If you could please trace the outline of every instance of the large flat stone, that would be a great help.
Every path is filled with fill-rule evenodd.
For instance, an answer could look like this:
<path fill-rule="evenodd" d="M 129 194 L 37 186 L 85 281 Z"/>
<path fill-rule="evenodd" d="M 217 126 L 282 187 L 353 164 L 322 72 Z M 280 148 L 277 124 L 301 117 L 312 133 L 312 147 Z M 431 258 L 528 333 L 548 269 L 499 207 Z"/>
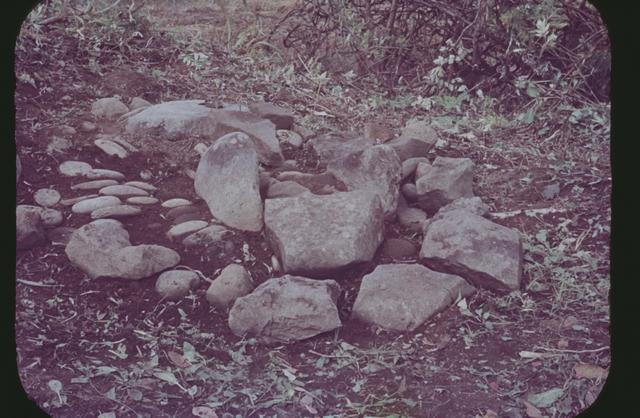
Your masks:
<path fill-rule="evenodd" d="M 383 214 L 379 197 L 369 192 L 353 191 L 320 196 L 309 194 L 305 194 L 289 198 L 267 199 L 265 203 L 265 229 L 270 247 L 277 253 L 285 273 L 316 274 L 324 274 L 360 262 L 370 261 L 383 239 Z"/>
<path fill-rule="evenodd" d="M 520 287 L 522 275 L 522 244 L 520 234 L 514 230 L 492 222 L 464 209 L 452 209 L 438 215 L 429 221 L 420 253 L 420 260 L 432 269 L 458 275 L 477 286 L 502 291 L 514 290 Z"/>
<path fill-rule="evenodd" d="M 212 215 L 226 225 L 237 229 L 249 231 L 261 231 L 263 224 L 263 206 L 259 191 L 258 158 L 253 143 L 246 134 L 237 132 L 226 135 L 215 142 L 207 151 L 201 159 L 197 169 L 194 183 L 196 192 L 207 204 Z"/>
<path fill-rule="evenodd" d="M 475 289 L 458 276 L 436 272 L 418 264 L 388 264 L 377 266 L 373 272 L 364 276 L 352 312 L 353 317 L 367 323 L 373 324 L 384 329 L 398 331 L 410 331 L 414 330 L 435 314 L 452 304 L 458 295 L 467 296 L 473 293 Z"/>
<path fill-rule="evenodd" d="M 305 144 L 305 148 L 313 151 L 319 158 L 322 162 L 326 163 L 332 160 L 360 151 L 373 146 L 375 142 L 360 136 L 355 136 L 346 132 L 345 134 L 330 134 L 320 135 L 310 139 Z"/>
<path fill-rule="evenodd" d="M 251 293 L 236 300 L 229 314 L 229 325 L 234 334 L 241 336 L 255 336 L 268 343 L 273 342 L 289 342 L 306 339 L 327 331 L 340 327 L 341 323 L 336 305 L 340 290 L 339 284 L 332 280 L 318 280 L 295 276 L 286 275 L 268 280 L 260 285 Z"/>

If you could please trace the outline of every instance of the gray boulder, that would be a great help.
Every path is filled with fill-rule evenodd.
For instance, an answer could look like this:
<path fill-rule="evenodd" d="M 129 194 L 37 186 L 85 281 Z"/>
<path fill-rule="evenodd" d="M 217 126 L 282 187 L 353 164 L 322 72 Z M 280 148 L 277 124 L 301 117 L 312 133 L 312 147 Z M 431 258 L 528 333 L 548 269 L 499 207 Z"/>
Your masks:
<path fill-rule="evenodd" d="M 417 167 L 419 163 L 430 163 L 426 157 L 412 157 L 414 158 L 409 158 L 403 161 L 402 162 L 402 181 L 408 178 L 414 174 Z"/>
<path fill-rule="evenodd" d="M 249 104 L 249 110 L 253 113 L 262 118 L 270 120 L 276 127 L 276 129 L 282 130 L 286 130 L 290 129 L 294 122 L 294 116 L 292 112 L 268 102 L 261 102 L 257 103 Z"/>
<path fill-rule="evenodd" d="M 458 276 L 436 272 L 418 264 L 387 264 L 377 266 L 375 270 L 369 274 L 364 276 L 352 311 L 352 317 L 364 322 L 375 325 L 384 329 L 398 331 L 413 331 L 436 313 L 442 311 L 453 303 L 458 295 L 467 296 L 473 293 L 475 289 Z"/>
<path fill-rule="evenodd" d="M 200 280 L 196 272 L 185 270 L 169 270 L 160 274 L 156 282 L 155 287 L 156 292 L 159 293 L 162 298 L 168 300 L 178 300 L 189 294 L 190 290 L 198 286 Z"/>
<path fill-rule="evenodd" d="M 419 205 L 430 214 L 437 212 L 437 210 L 459 198 L 464 197 L 473 197 L 473 192 L 472 188 L 474 164 L 469 158 L 459 158 L 437 157 L 432 166 L 425 175 L 416 179 L 416 188 Z"/>
<path fill-rule="evenodd" d="M 307 188 L 314 194 L 330 194 L 336 191 L 346 191 L 345 185 L 335 178 L 333 174 L 325 172 L 319 174 L 305 173 L 294 171 L 283 171 L 277 174 L 277 180 L 282 182 L 291 181 L 295 182 Z"/>
<path fill-rule="evenodd" d="M 248 271 L 242 265 L 236 264 L 230 264 L 222 270 L 218 277 L 212 282 L 207 291 L 206 296 L 207 301 L 212 305 L 221 309 L 225 309 L 233 304 L 236 299 L 250 293 L 255 288 Z"/>
<path fill-rule="evenodd" d="M 372 141 L 361 136 L 355 136 L 346 132 L 345 134 L 332 134 L 320 135 L 310 139 L 305 144 L 305 148 L 314 152 L 319 158 L 321 162 L 326 163 L 334 159 L 364 150 L 376 144 Z"/>
<path fill-rule="evenodd" d="M 26 205 L 18 205 L 16 208 L 16 248 L 20 250 L 32 248 L 32 247 L 46 243 L 46 237 L 41 215 L 42 208 L 36 206 Z"/>
<path fill-rule="evenodd" d="M 426 122 L 413 119 L 407 123 L 399 137 L 386 143 L 390 146 L 397 152 L 401 162 L 413 157 L 424 157 L 427 153 L 436 143 L 438 139 L 436 132 Z"/>
<path fill-rule="evenodd" d="M 129 234 L 119 221 L 111 219 L 99 219 L 83 226 L 75 231 L 65 249 L 66 254 L 71 262 L 92 278 L 108 277 L 132 279 L 141 279 L 177 265 L 180 260 L 179 254 L 168 248 L 157 245 L 142 245 L 132 246 L 129 240 Z"/>
<path fill-rule="evenodd" d="M 105 118 L 103 119 L 113 120 L 126 113 L 129 111 L 128 107 L 118 99 L 114 97 L 107 98 L 102 98 L 97 100 L 93 103 L 91 108 L 91 112 L 95 117 L 100 119 Z"/>
<path fill-rule="evenodd" d="M 425 235 L 420 253 L 420 260 L 432 269 L 458 275 L 477 286 L 502 291 L 514 290 L 520 287 L 522 275 L 522 243 L 520 235 L 517 231 L 492 222 L 464 209 L 455 209 L 444 212 L 429 222 L 425 230 Z"/>
<path fill-rule="evenodd" d="M 427 216 L 425 212 L 418 208 L 406 207 L 399 207 L 397 214 L 398 223 L 403 226 L 414 232 L 422 232 L 424 228 L 424 224 L 427 220 Z"/>
<path fill-rule="evenodd" d="M 203 105 L 204 100 L 183 100 L 179 101 L 171 101 L 145 107 L 141 110 L 128 116 L 125 127 L 126 132 L 130 134 L 152 133 L 154 132 L 163 139 L 174 140 L 182 139 L 191 135 L 195 136 L 208 131 L 214 126 L 210 118 L 210 113 L 211 109 Z"/>
<path fill-rule="evenodd" d="M 263 224 L 263 206 L 260 195 L 259 189 L 258 158 L 252 142 L 245 133 L 236 132 L 228 134 L 221 138 L 212 145 L 201 159 L 196 172 L 195 183 L 196 193 L 206 201 L 212 215 L 223 223 L 234 228 L 247 231 L 261 231 Z"/>
<path fill-rule="evenodd" d="M 285 276 L 268 280 L 256 288 L 251 294 L 237 299 L 229 313 L 229 325 L 233 333 L 239 336 L 255 336 L 268 343 L 275 342 L 288 342 L 306 339 L 314 336 L 340 327 L 341 323 L 336 305 L 340 290 L 339 284 L 332 280 L 315 280 L 297 276 L 285 275 Z"/>
<path fill-rule="evenodd" d="M 356 190 L 368 191 L 379 196 L 385 216 L 391 219 L 395 214 L 398 202 L 399 185 L 401 178 L 401 164 L 399 158 L 392 148 L 386 145 L 377 145 L 355 153 L 332 160 L 327 164 L 327 172 L 331 174 L 345 185 L 349 191 Z"/>
<path fill-rule="evenodd" d="M 268 188 L 266 194 L 266 198 L 271 198 L 290 197 L 298 195 L 309 192 L 311 191 L 309 189 L 296 182 L 292 181 L 274 181 Z"/>
<path fill-rule="evenodd" d="M 284 272 L 306 274 L 324 274 L 360 262 L 371 261 L 383 238 L 383 213 L 378 196 L 367 192 L 353 191 L 321 196 L 306 194 L 288 198 L 267 199 L 265 203 L 265 229 L 268 242 L 279 258 Z"/>

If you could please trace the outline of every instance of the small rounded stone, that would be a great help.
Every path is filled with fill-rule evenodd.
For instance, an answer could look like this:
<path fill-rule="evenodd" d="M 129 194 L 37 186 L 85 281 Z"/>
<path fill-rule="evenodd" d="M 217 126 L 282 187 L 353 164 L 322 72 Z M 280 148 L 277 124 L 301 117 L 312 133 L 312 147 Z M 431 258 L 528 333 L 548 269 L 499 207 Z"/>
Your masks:
<path fill-rule="evenodd" d="M 39 205 L 45 207 L 51 207 L 55 205 L 61 201 L 61 196 L 59 192 L 53 189 L 40 189 L 35 192 L 34 197 L 35 202 Z"/>

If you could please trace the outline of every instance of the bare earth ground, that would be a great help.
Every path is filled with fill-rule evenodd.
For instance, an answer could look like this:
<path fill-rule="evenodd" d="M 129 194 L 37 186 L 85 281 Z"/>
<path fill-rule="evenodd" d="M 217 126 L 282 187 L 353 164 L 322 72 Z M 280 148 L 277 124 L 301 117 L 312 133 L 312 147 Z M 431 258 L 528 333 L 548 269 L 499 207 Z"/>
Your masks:
<path fill-rule="evenodd" d="M 454 132 L 440 131 L 445 143 L 436 155 L 470 157 L 476 164 L 475 191 L 495 212 L 551 207 L 559 211 L 535 216 L 519 214 L 495 221 L 521 231 L 525 242 L 525 277 L 522 291 L 503 296 L 481 291 L 466 300 L 466 306 L 452 306 L 412 333 L 398 334 L 368 329 L 347 319 L 361 279 L 374 265 L 366 265 L 345 273 L 340 308 L 345 324 L 340 330 L 286 346 L 266 346 L 232 335 L 226 323 L 226 312 L 217 311 L 206 303 L 204 286 L 180 302 L 161 302 L 154 290 L 155 277 L 139 281 L 91 281 L 69 263 L 62 245 L 49 245 L 16 253 L 16 337 L 19 373 L 25 392 L 52 417 L 87 417 L 113 411 L 117 417 L 272 416 L 552 417 L 574 416 L 593 402 L 602 388 L 609 365 L 609 241 L 611 177 L 607 144 L 592 145 L 580 141 L 539 143 L 536 133 L 526 128 L 482 131 L 467 139 Z M 134 156 L 124 161 L 105 157 L 92 144 L 93 136 L 79 132 L 71 138 L 75 146 L 62 158 L 46 154 L 46 145 L 62 124 L 79 128 L 95 99 L 117 93 L 127 97 L 138 94 L 153 102 L 189 98 L 245 103 L 260 96 L 294 110 L 302 128 L 315 132 L 352 127 L 361 131 L 364 121 L 382 118 L 395 128 L 419 112 L 412 110 L 361 111 L 365 92 L 354 90 L 350 99 L 339 101 L 269 81 L 263 63 L 244 48 L 227 55 L 215 40 L 226 40 L 225 18 L 218 7 L 204 1 L 156 2 L 141 9 L 157 32 L 152 48 L 144 45 L 152 37 L 147 31 L 123 44 L 103 42 L 103 56 L 91 56 L 92 38 L 79 42 L 59 23 L 21 34 L 24 49 L 16 51 L 16 75 L 29 74 L 35 83 L 18 82 L 16 94 L 16 140 L 24 171 L 16 192 L 17 204 L 33 204 L 33 192 L 50 185 L 68 197 L 72 181 L 57 175 L 57 166 L 65 159 L 86 161 L 97 166 L 121 171 L 134 180 L 142 167 L 152 171 L 160 197 L 196 198 L 190 179 L 164 155 Z M 248 243 L 256 260 L 243 262 L 258 284 L 269 278 L 269 253 L 261 234 L 234 233 L 231 246 L 188 251 L 165 237 L 168 223 L 160 209 L 150 209 L 143 218 L 124 221 L 133 243 L 156 243 L 179 251 L 183 264 L 212 277 L 232 260 L 243 259 L 242 244 Z M 210 63 L 204 68 L 189 66 L 179 58 L 181 51 L 199 49 L 209 53 Z M 241 27 L 261 18 L 239 6 L 231 18 Z M 140 69 L 150 77 L 121 92 L 113 91 L 133 77 L 129 69 Z M 542 193 L 546 185 L 559 183 L 561 194 L 548 200 Z M 66 226 L 79 227 L 89 220 L 74 214 L 64 221 Z M 273 3 L 268 11 L 280 16 L 287 2 Z M 406 230 L 390 230 L 387 236 L 404 236 L 420 242 Z M 569 126 L 557 135 L 566 139 L 576 135 Z M 534 398 L 538 395 L 554 398 L 548 406 Z M 49 386 L 52 379 L 63 383 L 58 393 Z M 302 158 L 290 149 L 284 149 L 286 158 Z M 390 262 L 377 254 L 375 263 Z M 324 119 L 320 110 L 336 116 Z"/>

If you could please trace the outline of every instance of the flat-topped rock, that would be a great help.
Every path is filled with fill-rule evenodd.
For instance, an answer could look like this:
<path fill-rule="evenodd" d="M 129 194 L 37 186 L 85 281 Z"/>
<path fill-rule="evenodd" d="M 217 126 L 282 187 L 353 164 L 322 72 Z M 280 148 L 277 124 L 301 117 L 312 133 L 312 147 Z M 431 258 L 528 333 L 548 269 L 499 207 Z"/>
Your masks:
<path fill-rule="evenodd" d="M 294 148 L 300 148 L 303 144 L 303 139 L 301 135 L 293 131 L 284 129 L 278 129 L 276 132 L 276 136 L 281 144 L 287 144 Z"/>
<path fill-rule="evenodd" d="M 475 289 L 458 276 L 436 272 L 418 264 L 384 264 L 376 267 L 374 271 L 364 276 L 352 311 L 352 317 L 387 330 L 402 331 L 410 331 L 414 330 L 435 314 L 443 310 L 452 304 L 459 294 L 464 297 L 473 293 Z"/>
<path fill-rule="evenodd" d="M 359 262 L 371 261 L 383 238 L 383 214 L 379 197 L 368 192 L 354 191 L 337 193 L 322 196 L 307 194 L 287 198 L 269 199 L 265 200 L 265 231 L 270 246 L 279 257 L 284 272 L 305 274 L 309 275 L 326 274 Z"/>
<path fill-rule="evenodd" d="M 261 231 L 263 224 L 263 206 L 259 190 L 258 157 L 252 141 L 245 133 L 235 132 L 226 135 L 216 141 L 207 151 L 201 159 L 197 169 L 194 183 L 196 192 L 207 204 L 212 215 L 226 225 L 238 229 L 248 231 Z"/>
<path fill-rule="evenodd" d="M 256 337 L 267 343 L 274 342 L 289 342 L 306 339 L 342 326 L 336 304 L 340 291 L 340 287 L 334 280 L 317 280 L 296 276 L 286 275 L 282 277 L 270 279 L 260 285 L 251 293 L 236 300 L 229 313 L 229 326 L 234 334 L 238 336 Z"/>
<path fill-rule="evenodd" d="M 156 204 L 160 201 L 157 198 L 149 196 L 134 196 L 126 199 L 126 202 L 131 204 L 142 205 L 149 205 Z"/>
<path fill-rule="evenodd" d="M 182 198 L 174 198 L 167 200 L 162 203 L 161 206 L 165 208 L 174 208 L 182 206 L 187 206 L 192 204 L 192 202 L 186 199 Z"/>
<path fill-rule="evenodd" d="M 38 189 L 34 194 L 34 201 L 39 205 L 45 207 L 50 207 L 54 206 L 60 202 L 61 196 L 59 192 L 53 189 Z"/>
<path fill-rule="evenodd" d="M 208 226 L 208 222 L 200 220 L 193 220 L 191 221 L 184 222 L 174 226 L 166 233 L 169 238 L 177 238 L 200 230 Z"/>
<path fill-rule="evenodd" d="M 130 196 L 148 196 L 148 192 L 144 190 L 140 189 L 136 187 L 125 185 L 113 185 L 111 186 L 107 186 L 99 190 L 99 194 L 109 196 L 127 197 Z"/>
<path fill-rule="evenodd" d="M 71 186 L 71 190 L 94 190 L 109 186 L 116 185 L 118 184 L 118 181 L 111 179 L 105 179 L 103 180 L 95 180 L 79 183 Z"/>
<path fill-rule="evenodd" d="M 433 128 L 427 122 L 416 119 L 411 119 L 406 124 L 399 137 L 387 142 L 397 153 L 402 162 L 410 158 L 417 157 L 424 157 L 431 148 L 435 145 L 438 140 L 437 134 Z"/>
<path fill-rule="evenodd" d="M 100 208 L 119 205 L 122 203 L 118 197 L 114 196 L 103 196 L 82 200 L 74 204 L 71 209 L 73 213 L 80 214 L 88 214 Z"/>
<path fill-rule="evenodd" d="M 86 162 L 78 161 L 65 161 L 59 165 L 58 169 L 61 174 L 68 177 L 83 176 L 88 172 L 92 170 L 92 166 Z"/>
<path fill-rule="evenodd" d="M 117 218 L 128 217 L 138 215 L 143 211 L 138 206 L 125 205 L 121 204 L 121 205 L 112 206 L 99 208 L 91 212 L 91 219 L 112 218 Z"/>
<path fill-rule="evenodd" d="M 522 276 L 522 243 L 520 235 L 517 231 L 492 222 L 465 209 L 453 209 L 437 215 L 427 225 L 420 255 L 421 261 L 433 270 L 456 274 L 477 286 L 502 291 L 516 290 L 520 287 Z"/>
<path fill-rule="evenodd" d="M 309 189 L 296 182 L 292 181 L 274 181 L 268 188 L 266 194 L 267 198 L 291 197 L 305 193 L 310 192 Z"/>
<path fill-rule="evenodd" d="M 203 105 L 204 100 L 182 100 L 178 101 L 171 101 L 145 107 L 142 111 L 134 114 L 127 119 L 125 129 L 128 134 L 136 134 L 144 132 L 153 132 L 154 129 L 159 130 L 162 137 L 171 140 L 176 140 L 181 139 L 191 134 L 200 132 L 212 127 L 209 116 L 211 109 Z"/>

